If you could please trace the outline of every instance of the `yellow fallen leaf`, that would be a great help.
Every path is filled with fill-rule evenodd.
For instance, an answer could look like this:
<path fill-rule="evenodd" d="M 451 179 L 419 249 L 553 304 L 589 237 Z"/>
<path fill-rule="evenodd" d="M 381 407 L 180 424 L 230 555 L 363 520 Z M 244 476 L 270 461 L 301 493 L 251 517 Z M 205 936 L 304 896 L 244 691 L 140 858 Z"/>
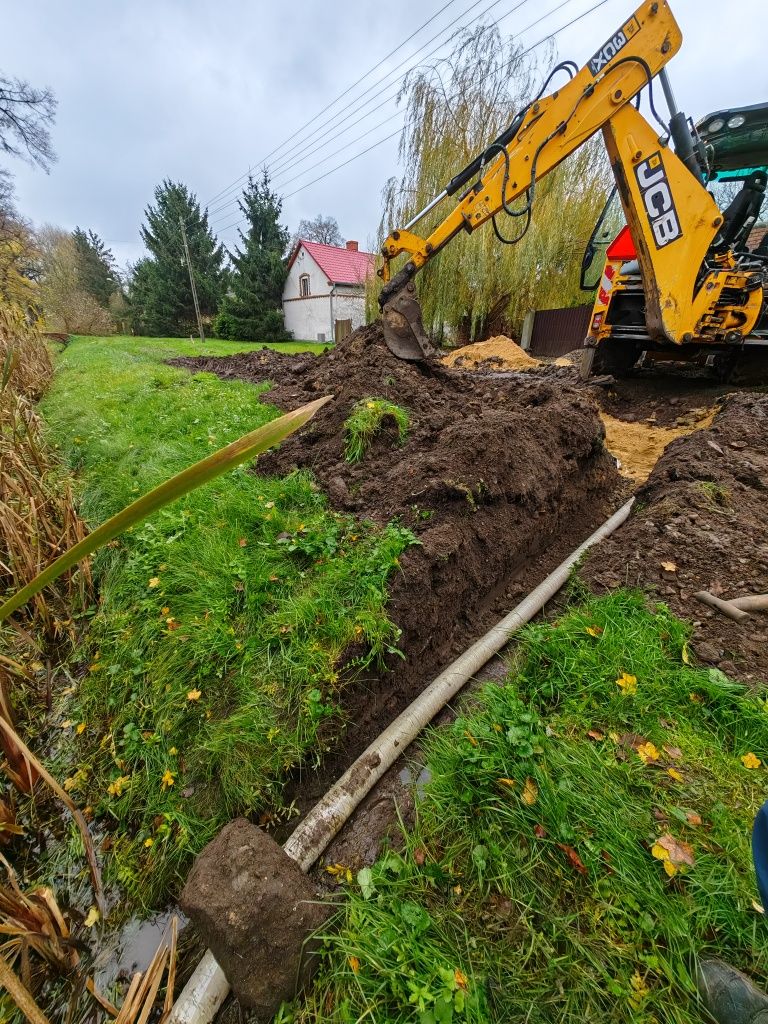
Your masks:
<path fill-rule="evenodd" d="M 591 636 L 595 637 L 599 637 L 603 631 L 602 627 L 592 625 L 585 628 L 585 632 Z"/>
<path fill-rule="evenodd" d="M 630 980 L 630 984 L 632 992 L 629 998 L 629 1002 L 633 1009 L 637 1010 L 649 994 L 650 990 L 639 972 L 635 971 Z"/>
<path fill-rule="evenodd" d="M 149 579 L 148 583 L 148 587 L 152 589 L 157 588 L 160 583 L 160 578 L 156 576 Z"/>
<path fill-rule="evenodd" d="M 535 782 L 530 777 L 526 779 L 523 791 L 521 795 L 521 799 L 526 805 L 531 806 L 535 804 L 538 796 L 538 788 Z"/>
<path fill-rule="evenodd" d="M 631 695 L 637 693 L 637 680 L 636 676 L 623 672 L 621 676 L 615 680 L 616 684 L 622 691 L 626 695 Z"/>
<path fill-rule="evenodd" d="M 170 748 L 169 753 L 172 757 L 173 756 L 177 755 L 178 751 L 176 747 L 174 746 Z"/>
<path fill-rule="evenodd" d="M 653 857 L 662 861 L 666 873 L 671 877 L 675 875 L 681 870 L 694 865 L 694 859 L 693 850 L 691 846 L 677 839 L 667 832 L 655 842 L 651 851 Z"/>
<path fill-rule="evenodd" d="M 745 768 L 752 770 L 761 767 L 762 761 L 751 751 L 741 757 L 741 761 Z"/>
<path fill-rule="evenodd" d="M 355 956 L 349 956 L 348 961 L 349 965 L 354 973 L 357 974 L 360 969 L 360 963 L 359 959 Z"/>
<path fill-rule="evenodd" d="M 61 729 L 66 729 L 71 728 L 74 724 L 75 723 L 71 720 L 67 719 L 59 725 Z"/>
<path fill-rule="evenodd" d="M 87 727 L 85 722 L 82 722 L 77 725 L 76 729 L 76 733 L 79 735 L 83 733 L 86 728 Z"/>
<path fill-rule="evenodd" d="M 161 779 L 162 787 L 164 789 L 172 787 L 175 783 L 175 777 L 170 770 L 166 770 Z"/>
<path fill-rule="evenodd" d="M 144 844 L 143 844 L 145 848 L 150 848 L 154 843 L 154 839 L 150 837 L 149 836 L 146 840 L 145 838 Z"/>
<path fill-rule="evenodd" d="M 665 870 L 668 875 L 673 876 L 677 873 L 677 867 L 671 863 L 669 853 L 665 848 L 656 843 L 655 843 L 652 848 L 651 852 L 653 857 L 662 861 Z"/>
<path fill-rule="evenodd" d="M 327 865 L 325 869 L 327 872 L 338 879 L 344 878 L 343 879 L 350 883 L 353 881 L 353 875 L 351 869 L 347 866 L 336 862 L 335 864 Z"/>
<path fill-rule="evenodd" d="M 500 778 L 496 781 L 501 785 L 511 788 L 516 786 L 516 781 L 508 778 Z"/>
<path fill-rule="evenodd" d="M 43 663 L 39 661 L 33 661 L 30 665 L 31 669 L 36 672 L 40 672 L 44 670 L 45 667 Z"/>
<path fill-rule="evenodd" d="M 460 989 L 467 990 L 468 986 L 468 980 L 465 974 L 461 970 L 457 968 L 454 972 L 454 979 L 456 984 Z"/>
<path fill-rule="evenodd" d="M 130 782 L 130 776 L 120 776 L 109 785 L 107 791 L 109 796 L 120 797 L 124 789 Z"/>
<path fill-rule="evenodd" d="M 687 641 L 682 646 L 682 661 L 687 665 L 691 665 L 691 660 L 689 648 Z"/>
<path fill-rule="evenodd" d="M 198 689 L 193 689 L 187 692 L 187 701 L 191 702 L 195 702 L 199 700 L 201 696 L 201 691 Z"/>
<path fill-rule="evenodd" d="M 92 906 L 85 918 L 83 923 L 85 927 L 92 928 L 100 919 L 100 911 L 94 906 Z"/>
<path fill-rule="evenodd" d="M 678 567 L 675 562 L 669 561 L 662 561 L 661 566 L 665 571 L 672 572 L 676 572 Z"/>
<path fill-rule="evenodd" d="M 161 613 L 164 617 L 165 616 L 169 615 L 171 609 L 167 606 L 165 606 L 161 608 Z"/>
<path fill-rule="evenodd" d="M 670 766 L 667 770 L 667 774 L 674 780 L 680 782 L 684 781 L 684 778 L 681 772 L 676 769 Z"/>
<path fill-rule="evenodd" d="M 658 760 L 660 755 L 658 750 L 652 742 L 649 741 L 640 745 L 636 749 L 637 754 L 645 764 Z"/>
<path fill-rule="evenodd" d="M 478 743 L 477 739 L 467 730 L 465 730 L 463 735 L 467 738 L 473 747 L 477 747 Z"/>

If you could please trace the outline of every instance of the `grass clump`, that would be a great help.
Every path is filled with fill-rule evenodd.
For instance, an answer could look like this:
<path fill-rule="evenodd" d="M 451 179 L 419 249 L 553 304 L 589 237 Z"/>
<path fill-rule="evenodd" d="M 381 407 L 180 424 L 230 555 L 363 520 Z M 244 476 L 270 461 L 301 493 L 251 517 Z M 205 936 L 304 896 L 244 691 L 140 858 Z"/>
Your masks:
<path fill-rule="evenodd" d="M 768 721 L 764 696 L 747 692 L 717 671 L 687 665 L 687 628 L 661 605 L 651 612 L 640 595 L 621 592 L 576 607 L 555 624 L 531 626 L 521 634 L 520 666 L 503 687 L 488 685 L 453 726 L 430 733 L 426 759 L 432 774 L 404 854 L 387 853 L 373 868 L 360 871 L 344 906 L 340 929 L 326 938 L 325 968 L 307 1003 L 295 1012 L 296 1022 L 355 1022 L 367 1016 L 382 1022 L 561 1022 L 599 1020 L 692 1024 L 701 1020 L 693 978 L 696 956 L 712 953 L 764 979 L 768 963 L 765 920 L 752 908 L 756 893 L 749 839 L 753 815 L 765 797 Z M 671 838 L 674 858 L 663 856 Z"/>
<path fill-rule="evenodd" d="M 379 398 L 366 398 L 356 403 L 350 415 L 344 423 L 344 429 L 346 438 L 345 457 L 348 462 L 358 462 L 362 460 L 373 438 L 388 424 L 396 428 L 399 445 L 405 444 L 410 423 L 410 417 L 406 410 L 387 400 Z"/>
<path fill-rule="evenodd" d="M 190 857 L 234 814 L 291 813 L 280 804 L 285 772 L 327 750 L 342 722 L 339 668 L 350 649 L 362 650 L 361 665 L 396 647 L 399 631 L 386 615 L 387 581 L 413 536 L 393 524 L 382 530 L 332 511 L 309 475 L 297 473 L 284 479 L 260 478 L 242 466 L 172 504 L 107 547 L 93 562 L 101 599 L 91 622 L 90 645 L 81 652 L 86 672 L 64 713 L 66 745 L 59 758 L 70 790 L 112 832 L 104 875 L 141 903 L 157 903 L 184 873 Z M 44 409 L 50 432 L 83 479 L 81 506 L 90 523 L 101 522 L 160 481 L 278 414 L 258 398 L 267 388 L 168 367 L 160 360 L 174 353 L 168 342 L 80 338 L 68 346 Z"/>

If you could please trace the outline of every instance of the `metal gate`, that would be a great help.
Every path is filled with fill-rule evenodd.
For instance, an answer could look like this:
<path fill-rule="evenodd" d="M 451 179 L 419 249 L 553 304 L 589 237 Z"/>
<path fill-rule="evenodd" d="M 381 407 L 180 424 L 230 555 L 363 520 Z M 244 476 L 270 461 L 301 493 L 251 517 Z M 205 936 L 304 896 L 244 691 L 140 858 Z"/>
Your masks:
<path fill-rule="evenodd" d="M 593 306 L 591 305 L 535 311 L 529 349 L 530 353 L 537 356 L 559 356 L 582 347 L 589 328 Z"/>

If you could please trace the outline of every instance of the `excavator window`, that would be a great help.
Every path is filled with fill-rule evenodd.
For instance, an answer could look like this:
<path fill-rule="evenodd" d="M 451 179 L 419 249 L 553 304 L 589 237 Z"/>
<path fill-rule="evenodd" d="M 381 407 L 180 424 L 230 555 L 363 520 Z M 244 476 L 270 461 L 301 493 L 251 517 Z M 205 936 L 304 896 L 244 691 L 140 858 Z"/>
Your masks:
<path fill-rule="evenodd" d="M 584 253 L 581 271 L 580 286 L 583 291 L 593 291 L 600 282 L 605 262 L 606 250 L 626 222 L 616 187 L 614 186 L 597 221 Z"/>

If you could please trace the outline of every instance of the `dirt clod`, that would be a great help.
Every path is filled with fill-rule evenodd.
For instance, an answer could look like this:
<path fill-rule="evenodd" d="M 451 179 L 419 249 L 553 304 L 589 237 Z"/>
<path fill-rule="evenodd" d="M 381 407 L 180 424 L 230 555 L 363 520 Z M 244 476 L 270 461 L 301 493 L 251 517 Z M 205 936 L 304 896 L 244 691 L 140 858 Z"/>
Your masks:
<path fill-rule="evenodd" d="M 182 910 L 190 917 L 226 975 L 238 1000 L 264 1021 L 272 1020 L 281 1003 L 293 998 L 297 990 L 308 982 L 315 962 L 315 946 L 305 940 L 329 918 L 331 908 L 319 903 L 314 889 L 299 867 L 272 838 L 245 819 L 239 818 L 228 824 L 195 860 L 181 897 Z"/>

